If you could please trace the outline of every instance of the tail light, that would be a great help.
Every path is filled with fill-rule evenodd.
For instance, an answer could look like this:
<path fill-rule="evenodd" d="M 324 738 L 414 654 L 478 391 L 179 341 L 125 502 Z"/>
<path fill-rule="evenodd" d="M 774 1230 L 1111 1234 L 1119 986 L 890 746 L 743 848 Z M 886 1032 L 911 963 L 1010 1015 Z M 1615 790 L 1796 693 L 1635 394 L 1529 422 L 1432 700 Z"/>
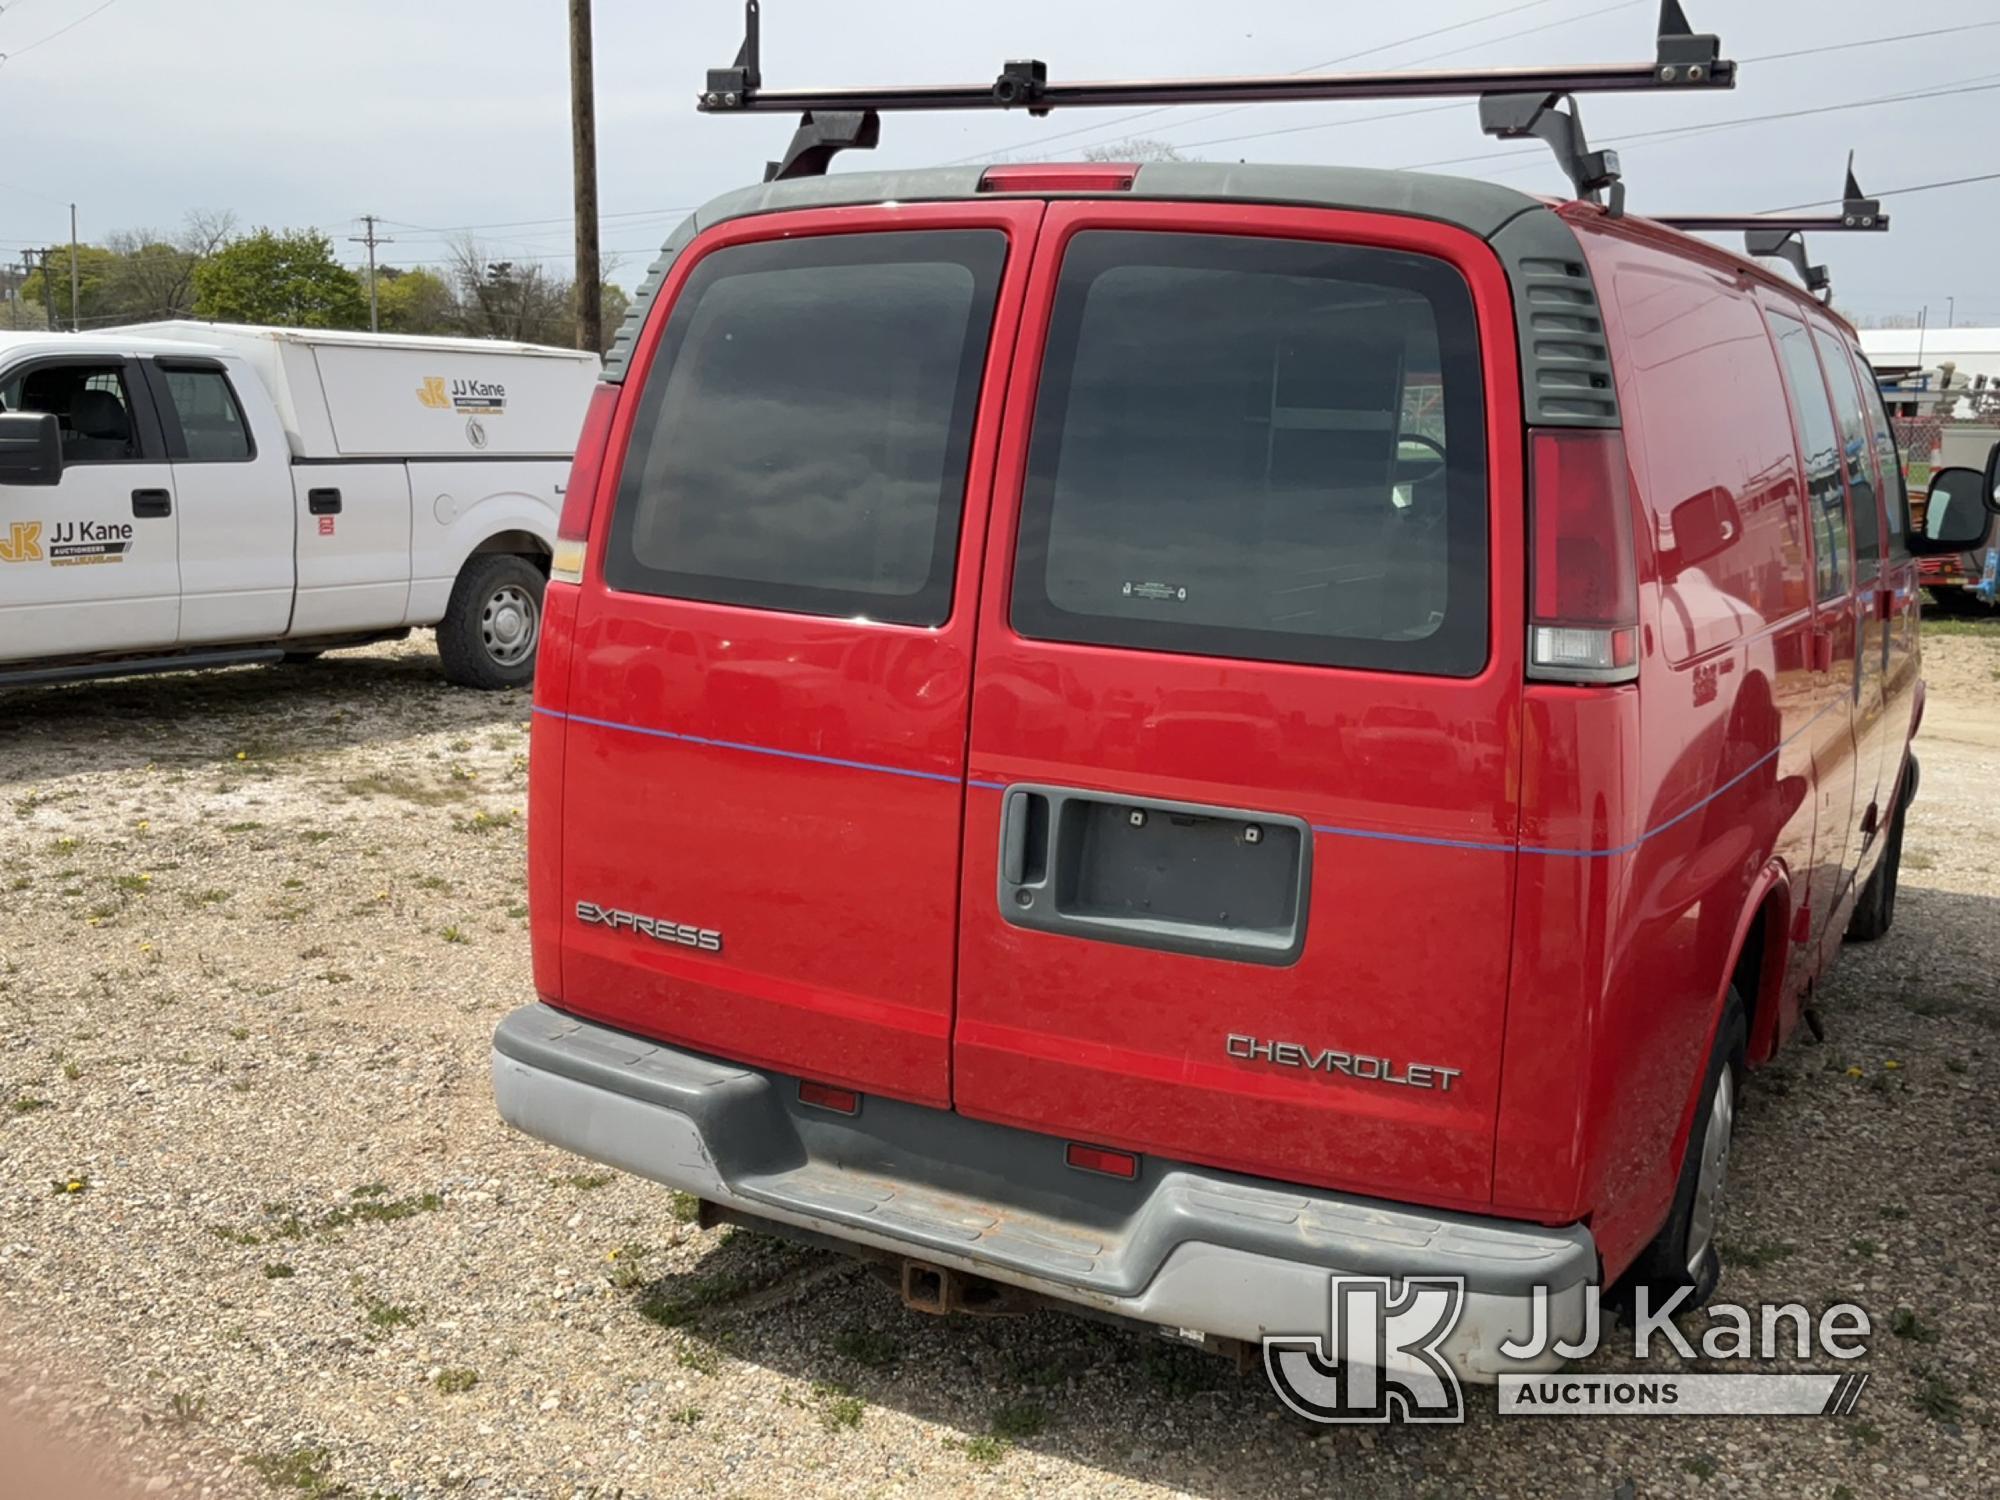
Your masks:
<path fill-rule="evenodd" d="M 986 170 L 980 180 L 979 191 L 983 193 L 1098 192 L 1120 192 L 1132 189 L 1138 168 L 1135 164 L 1059 163 L 1050 164 L 996 166 Z"/>
<path fill-rule="evenodd" d="M 581 583 L 598 489 L 620 387 L 605 382 L 595 387 L 585 416 L 564 495 L 550 575 L 552 582 Z"/>
<path fill-rule="evenodd" d="M 1620 431 L 1599 429 L 1535 429 L 1531 434 L 1531 537 L 1529 677 L 1539 680 L 1599 683 L 1627 682 L 1636 679 L 1638 658 L 1637 577 L 1625 448 Z"/>

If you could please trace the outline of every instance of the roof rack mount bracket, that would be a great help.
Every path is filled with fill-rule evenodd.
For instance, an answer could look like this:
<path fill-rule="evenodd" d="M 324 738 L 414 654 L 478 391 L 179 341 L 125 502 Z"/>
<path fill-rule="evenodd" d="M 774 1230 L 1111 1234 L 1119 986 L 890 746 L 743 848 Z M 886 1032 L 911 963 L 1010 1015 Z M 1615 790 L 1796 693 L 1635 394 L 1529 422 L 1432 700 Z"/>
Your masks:
<path fill-rule="evenodd" d="M 833 157 L 847 149 L 871 150 L 880 142 L 880 115 L 875 111 L 805 110 L 781 161 L 766 163 L 765 182 L 824 175 Z"/>
<path fill-rule="evenodd" d="M 1694 33 L 1678 0 L 1662 0 L 1657 43 L 1657 63 L 1659 80 L 1665 84 L 1700 84 L 1714 81 L 1718 71 L 1733 77 L 1734 63 L 1721 58 L 1719 37 L 1712 33 Z"/>
<path fill-rule="evenodd" d="M 760 6 L 759 0 L 746 0 L 745 35 L 734 63 L 729 69 L 708 69 L 703 97 L 705 103 L 722 108 L 737 108 L 754 92 L 762 88 Z"/>
<path fill-rule="evenodd" d="M 1751 229 L 1745 232 L 1746 251 L 1753 257 L 1769 257 L 1785 260 L 1798 273 L 1809 292 L 1819 294 L 1830 289 L 1830 276 L 1826 266 L 1810 264 L 1802 235 L 1798 230 Z"/>
<path fill-rule="evenodd" d="M 1617 153 L 1609 149 L 1594 151 L 1589 149 L 1575 98 L 1558 94 L 1484 93 L 1479 99 L 1481 126 L 1485 133 L 1504 139 L 1536 138 L 1548 143 L 1578 196 L 1594 203 L 1608 190 L 1610 216 L 1617 217 L 1623 214 L 1625 196 Z"/>

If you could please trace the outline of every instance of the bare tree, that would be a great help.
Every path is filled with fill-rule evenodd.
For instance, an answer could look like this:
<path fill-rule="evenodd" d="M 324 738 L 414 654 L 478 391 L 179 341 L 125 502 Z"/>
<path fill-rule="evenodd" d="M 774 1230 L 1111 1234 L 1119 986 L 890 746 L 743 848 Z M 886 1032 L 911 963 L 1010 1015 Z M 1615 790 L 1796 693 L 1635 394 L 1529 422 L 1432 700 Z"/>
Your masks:
<path fill-rule="evenodd" d="M 179 230 L 170 234 L 146 229 L 123 230 L 109 237 L 105 246 L 119 258 L 106 291 L 116 312 L 135 319 L 185 317 L 194 308 L 194 270 L 234 236 L 236 216 L 224 211 L 197 211 L 189 213 Z"/>

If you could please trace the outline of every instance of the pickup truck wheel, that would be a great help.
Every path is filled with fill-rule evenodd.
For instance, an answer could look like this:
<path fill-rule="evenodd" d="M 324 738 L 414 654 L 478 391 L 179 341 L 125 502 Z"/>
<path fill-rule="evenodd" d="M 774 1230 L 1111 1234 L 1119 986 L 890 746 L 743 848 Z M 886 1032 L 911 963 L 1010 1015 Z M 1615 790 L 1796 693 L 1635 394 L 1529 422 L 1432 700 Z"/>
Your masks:
<path fill-rule="evenodd" d="M 1732 987 L 1718 1028 L 1702 1096 L 1688 1140 L 1672 1209 L 1660 1232 L 1634 1264 L 1626 1278 L 1629 1285 L 1646 1285 L 1655 1304 L 1683 1286 L 1695 1289 L 1691 1305 L 1700 1306 L 1714 1294 L 1721 1268 L 1716 1235 L 1727 1184 L 1729 1160 L 1741 1083 L 1745 1073 L 1746 1022 L 1742 1001 Z"/>
<path fill-rule="evenodd" d="M 317 650 L 307 650 L 305 651 L 286 651 L 281 658 L 281 663 L 285 665 L 304 665 L 318 661 L 324 653 Z"/>
<path fill-rule="evenodd" d="M 1863 942 L 1875 941 L 1886 934 L 1892 926 L 1899 883 L 1900 862 L 1908 797 L 1898 803 L 1887 833 L 1887 842 L 1880 861 L 1858 897 L 1844 936 L 1848 941 Z"/>
<path fill-rule="evenodd" d="M 545 578 L 533 564 L 516 554 L 475 555 L 456 580 L 445 614 L 436 627 L 439 654 L 445 676 L 454 684 L 488 690 L 525 686 L 532 681 Z"/>

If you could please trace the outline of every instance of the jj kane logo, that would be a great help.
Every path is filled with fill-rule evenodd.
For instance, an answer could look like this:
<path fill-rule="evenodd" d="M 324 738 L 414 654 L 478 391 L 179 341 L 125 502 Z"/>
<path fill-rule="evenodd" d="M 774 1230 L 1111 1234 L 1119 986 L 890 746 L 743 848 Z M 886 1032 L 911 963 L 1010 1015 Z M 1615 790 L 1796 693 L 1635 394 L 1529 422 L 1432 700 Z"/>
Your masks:
<path fill-rule="evenodd" d="M 497 414 L 505 411 L 507 395 L 504 384 L 473 379 L 453 379 L 448 382 L 445 377 L 426 377 L 417 393 L 418 402 L 428 409 L 455 412 L 468 415 Z"/>
<path fill-rule="evenodd" d="M 44 554 L 40 539 L 42 523 L 38 521 L 22 522 L 12 522 L 6 537 L 0 539 L 0 562 L 12 563 L 42 561 Z"/>

